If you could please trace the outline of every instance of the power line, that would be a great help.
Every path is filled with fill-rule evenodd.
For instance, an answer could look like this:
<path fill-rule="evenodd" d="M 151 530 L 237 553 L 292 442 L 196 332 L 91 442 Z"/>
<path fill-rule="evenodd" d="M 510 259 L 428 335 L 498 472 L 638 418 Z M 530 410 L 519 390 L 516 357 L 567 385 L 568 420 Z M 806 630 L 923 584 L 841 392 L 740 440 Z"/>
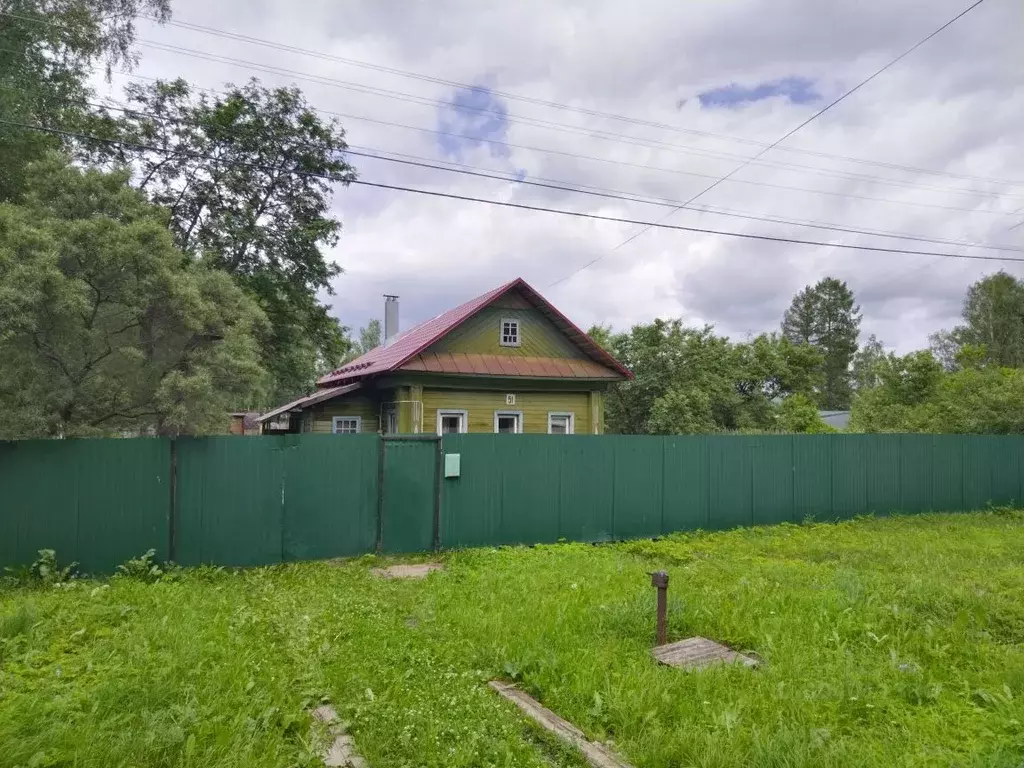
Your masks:
<path fill-rule="evenodd" d="M 1024 225 L 1024 220 L 1021 221 L 1009 227 L 1007 231 L 1011 231 L 1023 225 Z M 1019 214 L 1024 211 L 1024 206 L 1022 208 L 1012 212 L 1010 215 L 1015 216 Z"/>
<path fill-rule="evenodd" d="M 1024 262 L 1024 257 L 989 256 L 866 246 L 808 240 L 661 223 L 503 201 L 358 179 L 342 179 L 332 175 L 277 167 L 256 163 L 227 163 L 213 156 L 106 138 L 83 133 L 27 124 L 0 118 L 0 124 L 83 140 L 89 140 L 167 154 L 208 160 L 230 166 L 247 167 L 266 171 L 281 172 L 331 181 L 469 202 L 514 209 L 548 213 L 605 222 L 658 227 L 665 229 L 759 241 L 882 253 L 932 256 L 950 258 L 991 261 Z"/>
<path fill-rule="evenodd" d="M 504 175 L 482 171 L 474 166 L 452 163 L 463 167 L 455 168 L 438 165 L 420 157 L 371 148 L 369 152 L 356 151 L 350 148 L 345 152 L 350 155 L 430 169 L 556 190 L 677 209 L 681 207 L 699 212 L 722 216 L 856 234 L 1002 251 L 1024 252 L 1024 247 L 991 245 L 925 237 L 901 233 L 862 229 L 812 221 L 804 221 L 757 215 L 705 206 L 687 206 L 677 201 L 664 198 L 656 198 L 620 191 L 536 177 L 537 181 L 519 178 L 510 174 Z M 384 157 L 379 152 L 386 152 L 400 157 Z"/>
<path fill-rule="evenodd" d="M 320 75 L 245 60 L 185 47 L 138 39 L 137 44 L 153 49 L 268 73 L 295 77 L 312 82 L 375 96 L 428 106 L 449 106 L 459 110 L 496 115 L 509 122 L 642 147 L 670 151 L 676 154 L 693 154 L 718 159 L 746 161 L 743 167 L 751 165 L 792 170 L 796 172 L 895 187 L 916 188 L 952 194 L 1000 197 L 1005 195 L 1024 199 L 1024 196 L 985 190 L 938 187 L 913 182 L 771 160 L 760 159 L 764 152 L 752 157 L 609 132 L 520 116 L 508 115 L 506 111 L 459 104 L 450 101 L 369 86 Z M 934 174 L 1012 186 L 1024 186 L 1024 182 L 1015 182 L 960 175 L 883 163 L 878 165 L 913 172 Z M 320 56 L 329 60 L 337 59 L 349 64 L 350 60 L 262 40 L 268 46 Z M 55 23 L 0 11 L 1 15 L 58 27 Z M 455 85 L 471 89 L 477 87 L 422 75 L 423 80 Z M 249 40 L 247 36 L 204 28 L 211 34 Z M 391 68 L 363 63 L 368 68 L 391 72 Z M 833 156 L 826 153 L 811 153 L 848 161 L 844 156 Z M 720 177 L 706 174 L 690 174 L 700 177 L 715 179 Z M 754 145 L 775 148 L 762 142 L 749 141 Z M 756 183 L 734 179 L 735 183 Z M 551 106 L 557 103 L 537 101 Z M 180 26 L 185 23 L 168 22 Z M 505 95 L 497 91 L 490 91 L 498 95 Z M 861 160 L 867 164 L 875 161 Z"/>
<path fill-rule="evenodd" d="M 840 171 L 778 161 L 760 159 L 772 146 L 752 157 L 665 142 L 654 139 L 637 137 L 509 114 L 503 110 L 459 104 L 446 100 L 375 87 L 272 65 L 268 65 L 190 48 L 143 40 L 138 40 L 139 45 L 157 50 L 268 73 L 290 76 L 316 83 L 374 96 L 432 107 L 451 107 L 457 110 L 493 115 L 513 124 L 518 124 L 651 149 L 660 149 L 674 153 L 704 156 L 716 159 L 745 161 L 743 166 L 752 165 L 789 170 L 802 173 L 902 188 L 917 188 L 952 194 L 999 197 L 1008 195 L 1024 200 L 1024 196 L 983 190 L 939 187 L 904 180 L 883 178 L 845 171 Z M 717 175 L 691 174 L 717 179 Z"/>
<path fill-rule="evenodd" d="M 455 138 L 497 146 L 596 162 L 697 178 L 716 179 L 721 177 L 640 163 L 635 163 L 579 153 L 521 144 L 490 138 L 428 128 L 354 114 L 315 108 L 318 113 L 349 120 L 353 120 L 418 132 Z M 732 178 L 729 183 L 799 192 L 816 195 L 933 209 L 1001 216 L 1006 215 L 999 211 L 995 211 L 905 200 L 897 200 L 850 193 L 811 189 L 795 186 Z M 127 73 L 127 77 L 152 81 L 160 79 Z M 215 94 L 224 94 L 216 89 L 198 88 L 204 91 Z"/>
<path fill-rule="evenodd" d="M 584 194 L 604 198 L 674 208 L 682 207 L 695 211 L 736 218 L 851 233 L 938 244 L 952 245 L 1002 251 L 1024 252 L 1022 247 L 981 244 L 878 230 L 870 230 L 808 220 L 801 221 L 779 217 L 760 216 L 741 211 L 705 206 L 689 206 L 675 200 L 541 177 L 525 179 L 509 174 L 499 174 L 474 166 L 442 160 L 453 169 L 425 158 L 371 147 L 355 148 L 351 144 L 345 153 L 356 156 L 476 177 L 498 180 L 516 184 Z M 87 101 L 75 102 L 87 106 L 110 109 L 163 122 L 181 123 L 180 120 L 133 109 L 121 103 L 111 100 L 116 106 Z M 382 152 L 396 157 L 382 156 Z"/>
<path fill-rule="evenodd" d="M 806 119 L 770 145 L 762 149 L 752 158 L 746 161 L 687 200 L 685 205 L 691 204 L 708 192 L 729 179 L 752 162 L 773 149 L 856 92 L 956 22 L 972 10 L 982 4 L 986 0 L 976 0 L 972 4 L 901 54 Z M 588 262 L 566 276 L 555 281 L 552 285 L 565 281 L 610 254 L 603 254 Z M 653 227 L 646 226 L 614 247 L 609 253 L 613 252 L 635 240 Z M 663 221 L 673 215 L 680 207 L 670 212 L 658 222 Z"/>
<path fill-rule="evenodd" d="M 797 172 L 895 187 L 924 189 L 946 193 L 994 197 L 1009 196 L 1024 199 L 1022 195 L 971 189 L 967 190 L 932 186 L 896 179 L 888 179 L 854 173 L 761 159 L 773 145 L 751 157 L 662 142 L 654 139 L 645 139 L 521 116 L 510 115 L 501 110 L 458 104 L 450 101 L 379 88 L 272 65 L 268 65 L 184 47 L 140 40 L 137 44 L 153 49 L 262 72 L 289 76 L 315 83 L 374 96 L 432 107 L 451 107 L 458 110 L 493 115 L 513 124 L 518 124 L 651 149 L 661 149 L 678 154 L 694 154 L 718 159 L 743 161 L 741 169 L 751 165 L 785 169 Z M 690 175 L 718 179 L 717 175 L 688 173 Z M 734 180 L 738 183 L 758 183 L 742 180 Z"/>
<path fill-rule="evenodd" d="M 174 19 L 162 23 L 227 39 L 231 39 L 284 51 L 296 53 L 351 66 L 456 88 L 472 89 L 481 87 L 466 83 L 335 55 L 319 51 L 180 20 Z M 694 129 L 571 105 L 488 88 L 489 92 L 501 98 L 628 123 L 737 143 L 759 146 L 769 146 L 766 142 Z M 922 174 L 930 174 L 965 180 L 975 180 L 1020 187 L 1024 182 L 1001 180 L 870 160 L 792 147 L 778 147 L 781 151 L 804 154 Z"/>

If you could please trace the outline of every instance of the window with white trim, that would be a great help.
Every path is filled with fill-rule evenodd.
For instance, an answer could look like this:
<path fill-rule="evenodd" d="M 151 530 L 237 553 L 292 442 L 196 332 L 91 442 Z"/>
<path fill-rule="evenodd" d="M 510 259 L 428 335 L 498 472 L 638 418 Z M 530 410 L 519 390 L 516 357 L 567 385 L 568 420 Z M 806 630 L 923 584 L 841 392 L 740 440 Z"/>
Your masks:
<path fill-rule="evenodd" d="M 548 413 L 548 434 L 574 434 L 574 413 L 570 412 L 564 412 L 560 413 L 554 412 Z"/>
<path fill-rule="evenodd" d="M 439 409 L 437 412 L 437 434 L 443 435 L 448 434 L 467 433 L 468 413 L 464 410 L 445 410 Z"/>
<path fill-rule="evenodd" d="M 361 417 L 357 416 L 337 416 L 332 418 L 332 432 L 335 434 L 355 434 L 361 432 Z"/>
<path fill-rule="evenodd" d="M 494 417 L 494 433 L 506 433 L 517 434 L 522 433 L 523 419 L 523 415 L 521 411 L 496 411 Z"/>
<path fill-rule="evenodd" d="M 519 320 L 508 318 L 501 319 L 500 338 L 500 345 L 505 346 L 518 347 L 521 343 Z"/>

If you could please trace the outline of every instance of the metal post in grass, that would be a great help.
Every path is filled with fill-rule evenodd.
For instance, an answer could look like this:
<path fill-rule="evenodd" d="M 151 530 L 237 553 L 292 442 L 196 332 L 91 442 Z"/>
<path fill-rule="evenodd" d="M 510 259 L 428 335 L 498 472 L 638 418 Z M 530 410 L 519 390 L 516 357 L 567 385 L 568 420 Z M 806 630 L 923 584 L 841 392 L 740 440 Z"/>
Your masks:
<path fill-rule="evenodd" d="M 656 645 L 661 646 L 667 644 L 667 630 L 666 626 L 667 610 L 667 592 L 669 581 L 669 576 L 667 572 L 663 571 L 658 571 L 651 574 L 652 586 L 657 587 L 657 630 Z"/>

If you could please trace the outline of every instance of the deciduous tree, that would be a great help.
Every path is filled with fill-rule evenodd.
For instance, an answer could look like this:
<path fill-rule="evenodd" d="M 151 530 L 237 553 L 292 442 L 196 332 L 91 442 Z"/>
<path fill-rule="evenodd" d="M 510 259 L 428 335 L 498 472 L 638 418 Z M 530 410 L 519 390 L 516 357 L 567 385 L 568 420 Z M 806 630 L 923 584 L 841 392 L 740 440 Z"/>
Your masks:
<path fill-rule="evenodd" d="M 776 428 L 780 431 L 790 433 L 822 434 L 837 432 L 834 428 L 824 422 L 813 400 L 802 392 L 788 396 L 780 405 L 777 414 Z"/>
<path fill-rule="evenodd" d="M 298 88 L 266 88 L 255 80 L 216 96 L 195 92 L 182 80 L 127 88 L 127 96 L 138 111 L 111 120 L 105 130 L 128 144 L 100 144 L 91 148 L 93 157 L 134 167 L 133 185 L 170 211 L 170 224 L 177 246 L 208 266 L 229 273 L 257 301 L 270 320 L 262 345 L 264 366 L 274 375 L 273 402 L 307 392 L 318 374 L 337 366 L 350 349 L 346 333 L 317 296 L 332 293 L 331 281 L 342 269 L 324 254 L 337 243 L 342 224 L 330 212 L 333 184 L 347 184 L 356 174 L 344 158 L 344 131 L 336 121 L 324 121 L 306 102 Z M 132 144 L 158 147 L 158 151 L 134 148 Z"/>
<path fill-rule="evenodd" d="M 795 344 L 775 334 L 765 334 L 745 343 L 733 344 L 725 337 L 716 335 L 711 327 L 686 328 L 680 320 L 660 320 L 633 327 L 628 333 L 612 334 L 607 328 L 593 327 L 589 333 L 633 371 L 636 379 L 613 386 L 607 398 L 606 421 L 609 432 L 644 434 L 672 434 L 734 430 L 770 430 L 776 427 L 776 412 L 783 399 L 796 392 L 812 395 L 817 385 L 821 362 L 820 353 L 804 344 Z"/>
<path fill-rule="evenodd" d="M 11 121 L 73 131 L 89 124 L 89 114 L 84 102 L 92 93 L 89 83 L 95 64 L 105 65 L 108 74 L 113 66 L 131 66 L 135 60 L 133 49 L 135 19 L 142 13 L 159 20 L 166 20 L 170 14 L 170 0 L 3 0 L 0 4 L 0 106 L 0 115 Z M 59 136 L 0 124 L 0 201 L 16 198 L 24 186 L 26 165 L 67 142 Z"/>
<path fill-rule="evenodd" d="M 380 346 L 383 342 L 382 335 L 382 325 L 380 320 L 375 318 L 370 320 L 366 326 L 359 329 L 359 338 L 355 348 L 358 355 L 362 355 Z"/>
<path fill-rule="evenodd" d="M 0 204 L 0 403 L 0 437 L 101 435 L 155 430 L 163 433 L 221 431 L 229 411 L 258 397 L 265 378 L 255 334 L 265 328 L 265 316 L 228 275 L 186 258 L 174 245 L 167 228 L 166 212 L 127 186 L 129 174 L 78 170 L 55 158 L 31 166 L 23 204 Z"/>
<path fill-rule="evenodd" d="M 920 431 L 922 424 L 920 409 L 928 404 L 935 397 L 943 376 L 942 366 L 929 351 L 918 351 L 904 356 L 890 354 L 879 360 L 874 369 L 879 381 L 876 386 L 859 391 L 853 405 L 850 423 L 850 430 L 871 432 Z"/>
<path fill-rule="evenodd" d="M 1024 366 L 1024 282 L 1005 272 L 1001 271 L 984 278 L 970 286 L 965 297 L 962 314 L 964 322 L 954 330 L 953 335 L 958 349 L 970 345 L 983 348 L 985 360 L 995 365 L 1015 368 Z"/>
<path fill-rule="evenodd" d="M 867 389 L 878 385 L 880 381 L 879 367 L 886 358 L 884 346 L 872 333 L 868 339 L 853 356 L 852 365 L 852 373 L 853 385 L 856 391 Z"/>

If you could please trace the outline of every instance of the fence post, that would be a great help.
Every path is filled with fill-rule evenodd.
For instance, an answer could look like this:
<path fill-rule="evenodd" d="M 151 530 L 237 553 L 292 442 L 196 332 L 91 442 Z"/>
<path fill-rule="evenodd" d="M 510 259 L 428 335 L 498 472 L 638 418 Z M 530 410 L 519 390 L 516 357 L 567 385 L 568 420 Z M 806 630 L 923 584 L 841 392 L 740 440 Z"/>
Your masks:
<path fill-rule="evenodd" d="M 169 482 L 170 502 L 168 520 L 168 560 L 175 563 L 177 559 L 177 509 L 178 505 L 177 492 L 177 445 L 175 437 L 170 437 L 170 444 Z"/>
<path fill-rule="evenodd" d="M 442 481 L 444 456 L 443 449 L 443 435 L 438 435 L 436 444 L 435 477 L 435 490 L 433 524 L 433 549 L 436 553 L 440 548 L 441 540 L 440 524 L 443 480 Z"/>
<path fill-rule="evenodd" d="M 380 555 L 383 550 L 383 525 L 384 503 L 385 469 L 386 443 L 385 436 L 379 436 L 378 457 L 377 498 L 376 533 L 376 539 L 375 546 L 376 554 Z"/>

